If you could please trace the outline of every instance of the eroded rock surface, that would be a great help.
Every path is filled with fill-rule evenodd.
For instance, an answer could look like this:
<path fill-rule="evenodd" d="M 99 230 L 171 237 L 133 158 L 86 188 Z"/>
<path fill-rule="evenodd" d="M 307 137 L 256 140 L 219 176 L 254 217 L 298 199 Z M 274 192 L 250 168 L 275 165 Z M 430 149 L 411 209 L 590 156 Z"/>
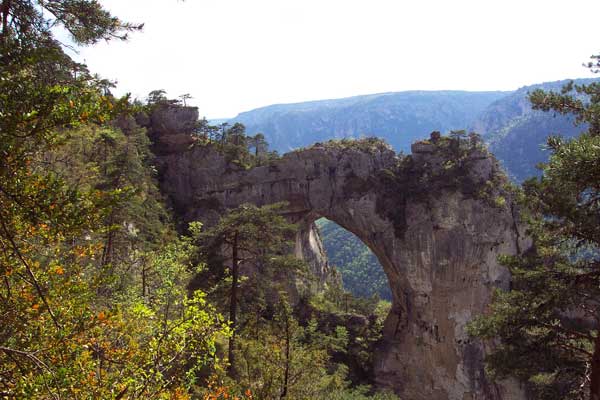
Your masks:
<path fill-rule="evenodd" d="M 187 147 L 163 152 L 159 159 L 162 187 L 185 220 L 215 221 L 226 209 L 248 202 L 260 205 L 286 201 L 288 218 L 300 223 L 301 228 L 295 251 L 307 258 L 316 257 L 312 263 L 315 274 L 323 279 L 327 274 L 326 260 L 318 258 L 323 251 L 311 225 L 316 218 L 325 217 L 355 234 L 369 246 L 379 259 L 389 280 L 394 304 L 385 324 L 384 339 L 376 356 L 375 372 L 378 385 L 392 389 L 405 400 L 519 399 L 525 397 L 515 384 L 493 384 L 485 377 L 483 365 L 485 346 L 465 334 L 465 326 L 472 317 L 485 311 L 494 287 L 508 287 L 510 277 L 507 270 L 496 261 L 499 254 L 516 254 L 526 245 L 508 193 L 501 188 L 506 181 L 495 160 L 475 141 L 456 141 L 436 138 L 436 142 L 413 145 L 413 156 L 399 156 L 379 141 L 369 140 L 357 142 L 318 144 L 307 149 L 286 154 L 277 160 L 248 170 L 230 163 L 210 145 L 195 145 L 192 140 Z"/>

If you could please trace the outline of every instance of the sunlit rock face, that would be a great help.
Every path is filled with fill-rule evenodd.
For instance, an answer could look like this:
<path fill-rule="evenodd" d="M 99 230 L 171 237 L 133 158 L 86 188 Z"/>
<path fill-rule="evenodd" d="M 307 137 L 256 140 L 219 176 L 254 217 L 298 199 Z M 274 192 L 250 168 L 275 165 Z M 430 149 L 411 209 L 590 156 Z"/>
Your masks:
<path fill-rule="evenodd" d="M 496 261 L 499 254 L 517 254 L 527 245 L 510 196 L 502 187 L 506 181 L 495 160 L 476 140 L 451 140 L 434 136 L 432 141 L 414 145 L 412 156 L 400 156 L 378 141 L 316 144 L 309 148 L 285 154 L 279 159 L 247 170 L 230 163 L 211 146 L 190 143 L 188 147 L 163 152 L 158 161 L 162 187 L 175 208 L 185 220 L 215 221 L 225 210 L 247 202 L 261 205 L 286 201 L 286 215 L 301 226 L 296 242 L 296 254 L 307 259 L 318 279 L 326 279 L 328 269 L 321 245 L 312 224 L 317 218 L 325 217 L 357 235 L 377 255 L 389 280 L 393 298 L 392 310 L 387 318 L 375 365 L 376 381 L 379 386 L 393 389 L 402 399 L 457 399 L 520 399 L 526 397 L 515 383 L 492 383 L 485 377 L 483 361 L 487 346 L 465 334 L 465 326 L 469 320 L 485 311 L 495 287 L 508 287 L 510 278 L 508 271 Z"/>

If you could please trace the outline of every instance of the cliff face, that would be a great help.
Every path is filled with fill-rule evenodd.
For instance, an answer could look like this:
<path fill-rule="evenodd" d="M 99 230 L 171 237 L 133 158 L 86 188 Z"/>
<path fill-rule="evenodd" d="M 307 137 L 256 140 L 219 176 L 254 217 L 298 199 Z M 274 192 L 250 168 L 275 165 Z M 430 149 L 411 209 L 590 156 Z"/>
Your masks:
<path fill-rule="evenodd" d="M 319 145 L 287 154 L 270 164 L 246 170 L 229 163 L 210 146 L 193 145 L 164 152 L 159 158 L 163 190 L 168 194 L 177 210 L 188 220 L 214 221 L 225 210 L 247 202 L 261 205 L 284 201 L 288 203 L 286 211 L 289 218 L 300 223 L 296 252 L 311 260 L 315 274 L 323 279 L 328 274 L 319 240 L 311 226 L 317 218 L 326 217 L 358 236 L 377 255 L 389 280 L 393 299 L 392 309 L 386 321 L 382 343 L 376 355 L 376 381 L 380 386 L 390 388 L 406 399 L 517 399 L 525 397 L 514 383 L 493 384 L 485 377 L 483 363 L 486 346 L 465 334 L 465 326 L 472 317 L 485 311 L 494 287 L 508 287 L 510 277 L 507 270 L 496 262 L 499 254 L 516 254 L 526 246 L 509 194 L 502 189 L 504 178 L 495 160 L 476 142 L 434 139 L 434 143 L 413 144 L 413 156 L 400 157 L 380 142 L 370 141 Z"/>
<path fill-rule="evenodd" d="M 408 151 L 412 142 L 423 137 L 433 130 L 445 131 L 466 128 L 489 105 L 507 95 L 507 92 L 422 91 L 407 91 L 402 92 L 373 94 L 333 100 L 324 100 L 290 104 L 273 105 L 245 112 L 230 120 L 230 123 L 239 122 L 244 124 L 250 132 L 263 132 L 272 148 L 282 152 L 309 145 L 315 142 L 336 138 L 357 138 L 363 135 L 376 135 L 385 139 L 396 150 Z"/>
<path fill-rule="evenodd" d="M 523 87 L 509 95 L 494 102 L 472 122 L 471 128 L 483 136 L 490 149 L 501 162 L 503 166 L 514 180 L 520 182 L 532 176 L 539 175 L 540 171 L 535 165 L 543 162 L 547 162 L 550 152 L 544 149 L 549 135 L 559 135 L 566 138 L 576 137 L 588 128 L 584 125 L 576 125 L 573 115 L 563 115 L 555 113 L 533 110 L 528 95 L 535 90 L 540 89 L 547 91 L 559 92 L 570 80 L 564 80 Z M 578 79 L 573 82 L 578 85 L 593 83 L 597 79 Z"/>

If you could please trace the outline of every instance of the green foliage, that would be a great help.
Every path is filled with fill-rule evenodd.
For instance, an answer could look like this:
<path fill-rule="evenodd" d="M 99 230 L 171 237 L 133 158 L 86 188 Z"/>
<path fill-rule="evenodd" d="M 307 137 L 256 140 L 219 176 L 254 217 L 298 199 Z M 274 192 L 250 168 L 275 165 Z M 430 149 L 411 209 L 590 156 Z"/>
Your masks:
<path fill-rule="evenodd" d="M 189 242 L 176 240 L 166 223 L 166 216 L 147 161 L 150 156 L 143 131 L 131 131 L 129 136 L 110 128 L 83 127 L 62 132 L 56 148 L 31 161 L 31 171 L 42 169 L 62 185 L 42 188 L 57 197 L 46 207 L 55 212 L 61 223 L 56 225 L 51 219 L 42 219 L 33 225 L 16 218 L 19 214 L 8 207 L 4 212 L 13 218 L 12 230 L 5 229 L 6 239 L 0 242 L 5 249 L 2 259 L 4 284 L 1 291 L 0 357 L 3 367 L 2 391 L 18 398 L 77 397 L 83 393 L 103 398 L 127 395 L 131 397 L 158 397 L 180 391 L 182 398 L 195 384 L 196 372 L 208 365 L 218 366 L 214 347 L 218 337 L 228 334 L 228 328 L 201 292 L 188 294 L 186 288 L 191 272 L 189 255 L 193 250 Z M 56 187 L 67 187 L 73 193 L 90 193 L 95 203 L 81 203 L 83 197 L 57 196 Z M 70 208 L 83 218 L 73 222 Z"/>
<path fill-rule="evenodd" d="M 321 143 L 315 143 L 307 148 L 324 147 L 333 149 L 354 150 L 371 154 L 391 150 L 391 148 L 384 140 L 377 137 L 368 137 L 357 139 L 350 138 L 334 139 Z M 301 148 L 293 151 L 302 151 L 306 148 Z"/>
<path fill-rule="evenodd" d="M 320 394 L 314 399 L 325 400 L 400 400 L 397 396 L 390 392 L 385 391 L 368 394 L 373 390 L 370 388 L 365 386 L 359 387 L 351 389 L 350 388 L 334 390 L 325 394 Z"/>
<path fill-rule="evenodd" d="M 470 333 L 486 339 L 503 338 L 502 344 L 487 360 L 490 371 L 495 378 L 514 376 L 527 383 L 530 390 L 536 398 L 563 398 L 582 395 L 586 364 L 593 351 L 593 336 L 585 322 L 585 313 L 580 313 L 585 305 L 584 299 L 573 296 L 585 286 L 576 284 L 582 272 L 577 266 L 573 266 L 560 250 L 551 247 L 549 238 L 536 237 L 536 242 L 545 254 L 520 258 L 508 258 L 504 260 L 513 275 L 513 289 L 508 292 L 496 291 L 490 316 L 477 319 L 470 326 Z M 553 264 L 547 265 L 548 259 L 553 259 Z"/>
<path fill-rule="evenodd" d="M 153 157 L 149 149 L 150 143 L 144 129 L 136 126 L 124 132 L 114 127 L 96 127 L 86 126 L 76 130 L 65 131 L 61 136 L 61 147 L 45 155 L 44 160 L 50 163 L 58 174 L 66 177 L 72 187 L 97 194 L 110 189 L 119 200 L 105 210 L 106 241 L 105 262 L 124 261 L 125 255 L 115 253 L 120 248 L 128 253 L 142 245 L 158 245 L 162 236 L 168 234 L 165 224 L 169 217 L 162 204 L 162 197 L 158 190 L 155 179 L 155 171 L 152 165 Z"/>
<path fill-rule="evenodd" d="M 223 154 L 228 162 L 235 166 L 247 169 L 257 166 L 264 165 L 279 158 L 276 151 L 268 152 L 268 145 L 263 134 L 247 135 L 245 126 L 239 123 L 229 126 L 228 122 L 217 126 L 210 125 L 205 118 L 198 121 L 195 129 L 195 133 L 198 140 L 195 143 L 196 146 L 210 146 Z M 148 98 L 147 108 L 151 111 L 157 104 L 179 104 L 179 100 L 168 100 L 165 95 L 165 91 L 152 91 Z"/>
<path fill-rule="evenodd" d="M 248 386 L 257 398 L 272 398 L 309 399 L 320 393 L 325 393 L 343 382 L 344 376 L 338 369 L 332 374 L 328 374 L 329 360 L 328 348 L 332 341 L 337 342 L 345 340 L 336 336 L 327 342 L 324 338 L 317 339 L 314 332 L 310 327 L 304 328 L 300 327 L 291 314 L 291 309 L 284 304 L 280 303 L 272 320 L 258 320 L 258 326 L 246 326 L 242 333 L 237 358 L 240 364 L 237 385 L 243 388 Z"/>
<path fill-rule="evenodd" d="M 383 317 L 362 317 L 347 312 L 357 312 L 373 315 L 377 307 L 377 300 L 355 299 L 332 290 L 327 293 L 304 300 L 293 310 L 290 305 L 287 291 L 302 274 L 303 264 L 292 257 L 280 256 L 290 251 L 290 244 L 287 240 L 295 231 L 279 214 L 283 205 L 260 207 L 245 205 L 225 214 L 219 223 L 203 232 L 194 224 L 191 231 L 199 240 L 202 259 L 208 261 L 208 268 L 199 274 L 195 282 L 202 282 L 216 303 L 229 307 L 231 325 L 234 329 L 234 340 L 228 343 L 229 360 L 233 367 L 229 369 L 228 377 L 220 377 L 222 387 L 227 387 L 228 393 L 242 397 L 247 389 L 257 398 L 279 398 L 302 399 L 322 398 L 328 393 L 355 393 L 347 388 L 351 382 L 370 383 L 373 349 L 381 335 Z M 236 257 L 243 276 L 236 279 Z M 312 314 L 314 318 L 304 319 Z M 239 293 L 232 297 L 234 290 Z M 347 308 L 343 311 L 344 300 Z"/>
<path fill-rule="evenodd" d="M 216 365 L 215 341 L 229 332 L 218 313 L 207 303 L 202 293 L 187 294 L 189 245 L 178 241 L 172 232 L 155 183 L 146 133 L 138 128 L 122 132 L 106 123 L 132 108 L 126 99 L 116 100 L 107 93 L 109 84 L 89 74 L 84 66 L 73 62 L 52 38 L 51 25 L 63 24 L 76 42 L 85 44 L 122 36 L 134 27 L 115 19 L 95 1 L 68 1 L 38 2 L 16 0 L 2 4 L 2 21 L 0 83 L 0 150 L 3 159 L 0 169 L 0 273 L 3 282 L 0 292 L 0 393 L 9 398 L 185 398 L 195 384 L 197 371 L 208 365 Z"/>
<path fill-rule="evenodd" d="M 561 93 L 553 92 L 547 92 L 540 89 L 533 91 L 530 95 L 530 99 L 533 105 L 534 109 L 545 111 L 555 111 L 565 115 L 573 115 L 577 124 L 587 124 L 588 128 L 588 133 L 594 136 L 600 134 L 600 124 L 597 107 L 599 100 L 598 96 L 600 92 L 600 82 L 595 82 L 584 84 L 575 84 L 572 80 L 562 88 Z"/>
<path fill-rule="evenodd" d="M 298 323 L 286 300 L 287 294 L 280 292 L 273 311 L 267 314 L 261 313 L 261 317 L 251 320 L 240 328 L 236 359 L 240 365 L 235 381 L 226 379 L 224 384 L 232 389 L 233 394 L 241 395 L 247 388 L 256 398 L 267 399 L 277 398 L 300 399 L 324 399 L 333 396 L 337 398 L 376 399 L 396 399 L 394 395 L 381 393 L 367 394 L 373 390 L 367 386 L 350 389 L 352 374 L 347 364 L 349 359 L 354 359 L 358 356 L 356 348 L 361 339 L 342 325 L 326 326 L 316 319 L 312 319 L 305 324 Z"/>
<path fill-rule="evenodd" d="M 545 112 L 539 109 L 531 108 L 528 104 L 528 99 L 531 94 L 536 92 L 550 94 L 554 92 L 560 92 L 562 87 L 569 81 L 557 81 L 523 87 L 499 100 L 488 107 L 471 126 L 476 126 L 488 144 L 491 152 L 500 160 L 508 175 L 516 182 L 520 183 L 532 176 L 537 176 L 541 173 L 536 167 L 537 163 L 547 162 L 550 155 L 545 146 L 549 134 L 572 138 L 578 136 L 586 130 L 585 124 L 575 125 L 575 116 L 568 114 L 562 114 L 558 112 Z M 573 82 L 579 85 L 592 83 L 598 79 L 578 79 Z M 572 93 L 574 97 L 585 101 L 585 94 Z"/>
<path fill-rule="evenodd" d="M 233 254 L 233 245 L 237 246 L 239 253 L 239 262 L 257 266 L 262 269 L 265 274 L 273 271 L 272 266 L 277 266 L 286 262 L 282 256 L 291 246 L 290 240 L 296 229 L 294 225 L 289 223 L 280 213 L 284 207 L 284 203 L 279 203 L 260 207 L 250 204 L 245 204 L 226 213 L 217 224 L 203 231 L 194 230 L 200 247 L 199 255 L 202 260 L 209 263 L 209 275 L 211 267 L 215 272 L 224 264 L 231 265 Z"/>
<path fill-rule="evenodd" d="M 312 328 L 316 335 L 334 335 L 347 338 L 340 345 L 330 347 L 331 355 L 336 362 L 346 366 L 349 380 L 353 385 L 372 384 L 374 380 L 374 357 L 375 350 L 382 336 L 383 325 L 391 306 L 390 302 L 379 300 L 375 297 L 369 298 L 358 298 L 338 287 L 334 286 L 325 291 L 301 300 L 298 313 L 302 316 L 302 323 Z M 344 334 L 340 336 L 339 329 L 344 329 Z"/>
<path fill-rule="evenodd" d="M 240 327 L 245 325 L 248 319 L 254 316 L 258 319 L 262 313 L 263 299 L 269 298 L 279 289 L 268 282 L 290 281 L 289 273 L 291 269 L 301 268 L 301 263 L 293 258 L 281 255 L 290 252 L 291 247 L 288 241 L 295 231 L 295 227 L 287 222 L 279 213 L 285 204 L 277 204 L 258 207 L 247 203 L 225 214 L 216 225 L 203 232 L 197 233 L 197 240 L 200 245 L 200 256 L 208 262 L 209 267 L 206 276 L 196 280 L 214 286 L 210 290 L 224 297 L 216 299 L 222 304 L 228 304 L 229 312 L 229 322 L 233 332 L 229 340 L 228 349 L 229 375 L 235 377 L 240 367 L 236 361 L 237 347 L 236 336 Z M 241 308 L 242 316 L 238 318 L 238 308 Z M 246 271 L 242 276 L 241 271 L 242 267 Z M 229 270 L 222 270 L 226 264 Z"/>
<path fill-rule="evenodd" d="M 211 304 L 207 293 L 189 288 L 191 277 L 213 270 L 198 262 L 197 240 L 175 235 L 158 189 L 147 134 L 129 115 L 141 106 L 109 95 L 110 83 L 94 76 L 67 56 L 52 35 L 52 28 L 61 24 L 78 44 L 91 44 L 103 39 L 125 38 L 127 32 L 139 28 L 116 19 L 96 1 L 78 0 L 37 1 L 15 0 L 3 2 L 1 10 L 0 63 L 0 349 L 0 394 L 8 398 L 45 399 L 51 398 L 182 399 L 207 395 L 204 378 L 210 374 L 222 375 L 221 348 L 225 339 L 239 335 L 240 346 L 229 346 L 251 365 L 248 369 L 238 368 L 239 377 L 233 384 L 244 398 L 252 398 L 250 387 L 266 397 L 319 398 L 331 393 L 364 393 L 347 389 L 346 367 L 332 360 L 332 355 L 345 353 L 355 337 L 339 324 L 330 332 L 315 330 L 315 324 L 300 325 L 279 286 L 270 285 L 292 270 L 298 271 L 303 265 L 287 255 L 292 227 L 277 213 L 277 206 L 261 208 L 246 206 L 229 214 L 216 226 L 201 234 L 197 223 L 189 230 L 212 250 L 220 249 L 222 267 L 227 261 L 227 246 L 235 235 L 240 264 L 253 263 L 259 273 L 240 278 L 242 316 L 239 326 L 227 324 L 217 310 L 226 303 Z M 242 124 L 215 129 L 203 120 L 198 123 L 199 144 L 219 146 L 232 163 L 245 168 L 268 162 L 277 155 L 268 153 L 263 135 L 248 137 Z M 160 89 L 150 94 L 147 108 L 170 102 Z M 239 284 L 225 272 L 218 281 Z"/>
<path fill-rule="evenodd" d="M 35 0 L 13 0 L 4 4 L 1 11 L 3 24 L 0 37 L 5 45 L 9 40 L 15 40 L 21 43 L 26 40 L 28 45 L 38 45 L 47 46 L 48 41 L 53 41 L 51 28 L 58 25 L 63 27 L 71 34 L 71 38 L 78 44 L 86 45 L 95 43 L 101 40 L 126 39 L 129 31 L 141 29 L 142 25 L 134 25 L 124 22 L 113 16 L 97 2 L 85 0 L 81 1 L 65 0 L 48 2 Z"/>
<path fill-rule="evenodd" d="M 600 85 L 594 84 L 579 86 L 567 85 L 561 93 L 532 92 L 531 98 L 534 108 L 574 114 L 578 122 L 587 124 L 589 130 L 581 136 L 568 140 L 553 136 L 548 139 L 548 147 L 553 152 L 548 163 L 541 165 L 542 176 L 523 183 L 524 201 L 532 213 L 529 224 L 535 247 L 523 255 L 504 259 L 503 263 L 509 267 L 513 275 L 512 291 L 496 293 L 490 315 L 478 318 L 470 326 L 471 333 L 483 338 L 501 337 L 502 343 L 488 359 L 489 370 L 497 377 L 515 376 L 528 384 L 534 398 L 591 398 L 596 398 L 600 392 L 600 341 L 597 330 L 599 310 L 596 300 L 600 294 L 600 266 L 598 262 L 600 239 L 600 151 L 600 135 L 599 120 Z M 582 100 L 580 94 L 586 94 L 587 101 Z M 573 88 L 576 92 L 576 97 L 569 93 Z"/>

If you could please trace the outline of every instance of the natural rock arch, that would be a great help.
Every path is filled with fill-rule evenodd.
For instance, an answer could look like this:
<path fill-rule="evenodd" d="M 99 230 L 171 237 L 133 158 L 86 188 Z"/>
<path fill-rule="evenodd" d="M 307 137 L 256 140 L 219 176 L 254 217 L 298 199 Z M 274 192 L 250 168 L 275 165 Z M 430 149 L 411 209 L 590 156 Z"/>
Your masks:
<path fill-rule="evenodd" d="M 412 156 L 399 156 L 379 141 L 333 142 L 285 154 L 279 159 L 247 170 L 230 162 L 210 145 L 200 146 L 178 134 L 155 139 L 161 152 L 159 160 L 162 187 L 185 220 L 213 221 L 225 210 L 247 202 L 260 205 L 286 201 L 288 217 L 300 223 L 296 250 L 311 262 L 317 276 L 327 276 L 326 263 L 319 259 L 322 250 L 312 224 L 316 218 L 325 217 L 357 235 L 378 257 L 388 278 L 393 298 L 392 310 L 385 323 L 384 342 L 376 355 L 375 375 L 378 385 L 392 389 L 404 399 L 516 399 L 525 397 L 515 383 L 493 384 L 485 377 L 483 365 L 485 345 L 470 338 L 465 332 L 465 325 L 473 316 L 484 312 L 494 288 L 508 286 L 510 277 L 507 270 L 497 262 L 499 254 L 517 254 L 525 245 L 509 194 L 501 188 L 505 180 L 495 159 L 475 141 L 436 139 L 434 143 L 413 144 Z"/>

